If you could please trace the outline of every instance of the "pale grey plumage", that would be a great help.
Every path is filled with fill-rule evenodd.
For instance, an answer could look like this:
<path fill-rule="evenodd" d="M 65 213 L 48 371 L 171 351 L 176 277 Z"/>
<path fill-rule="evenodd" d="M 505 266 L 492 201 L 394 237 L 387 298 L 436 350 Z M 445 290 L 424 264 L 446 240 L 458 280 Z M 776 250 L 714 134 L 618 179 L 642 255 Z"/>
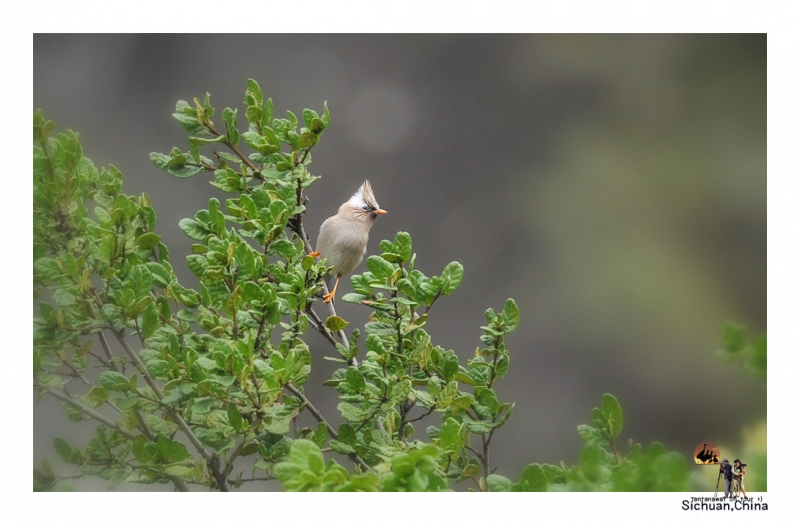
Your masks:
<path fill-rule="evenodd" d="M 387 212 L 380 208 L 373 193 L 369 181 L 365 181 L 351 198 L 340 206 L 337 214 L 327 219 L 322 223 L 318 237 L 316 251 L 322 257 L 327 259 L 327 264 L 333 266 L 331 277 L 336 276 L 336 282 L 331 292 L 325 296 L 325 302 L 329 302 L 335 295 L 339 280 L 343 276 L 352 273 L 359 264 L 366 253 L 370 230 L 377 216 Z"/>

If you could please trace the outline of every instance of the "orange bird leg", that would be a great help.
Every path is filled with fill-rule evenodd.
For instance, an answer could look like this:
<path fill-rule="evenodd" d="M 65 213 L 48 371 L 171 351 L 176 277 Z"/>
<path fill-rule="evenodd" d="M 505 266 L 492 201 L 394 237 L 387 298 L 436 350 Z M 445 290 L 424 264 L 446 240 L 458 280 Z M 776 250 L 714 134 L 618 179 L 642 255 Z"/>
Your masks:
<path fill-rule="evenodd" d="M 321 252 L 315 251 L 311 252 L 310 251 L 309 255 L 315 258 L 319 257 L 320 253 Z"/>
<path fill-rule="evenodd" d="M 323 301 L 324 303 L 328 303 L 332 301 L 336 293 L 336 292 L 339 282 L 341 276 L 339 275 L 338 274 L 332 291 L 328 294 L 323 296 Z"/>

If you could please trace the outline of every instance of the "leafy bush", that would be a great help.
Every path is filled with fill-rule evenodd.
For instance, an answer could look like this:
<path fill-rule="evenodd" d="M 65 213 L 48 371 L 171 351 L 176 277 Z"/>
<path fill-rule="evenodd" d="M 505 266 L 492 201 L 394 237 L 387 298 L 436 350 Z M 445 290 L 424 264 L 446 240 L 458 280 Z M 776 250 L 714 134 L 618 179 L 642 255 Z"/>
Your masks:
<path fill-rule="evenodd" d="M 200 282 L 197 290 L 178 283 L 168 249 L 156 231 L 156 214 L 147 195 L 129 196 L 122 193 L 122 174 L 113 166 L 99 170 L 83 154 L 79 136 L 71 130 L 53 137 L 54 124 L 34 112 L 34 288 L 40 315 L 34 319 L 34 385 L 39 393 L 60 399 L 70 420 L 99 422 L 95 437 L 81 448 L 57 437 L 54 449 L 79 473 L 60 477 L 46 460 L 34 472 L 34 489 L 46 490 L 73 476 L 94 475 L 107 480 L 109 489 L 123 483 L 170 483 L 183 492 L 193 485 L 225 491 L 249 481 L 278 479 L 286 490 L 443 490 L 470 479 L 479 490 L 687 490 L 686 461 L 655 443 L 644 453 L 637 444 L 622 456 L 613 442 L 622 429 L 622 411 L 614 396 L 606 395 L 591 417 L 596 427 L 578 427 L 586 443 L 579 467 L 530 464 L 517 484 L 494 473 L 489 452 L 493 435 L 513 415 L 514 403 L 501 401 L 493 387 L 510 369 L 506 338 L 519 324 L 519 309 L 511 298 L 498 313 L 489 308 L 474 357 L 462 364 L 455 352 L 434 344 L 425 327 L 430 316 L 441 312 L 439 300 L 454 293 L 463 279 L 463 265 L 451 261 L 438 276 L 426 276 L 416 268 L 411 236 L 403 231 L 379 244 L 381 253 L 366 259 L 367 272 L 350 277 L 353 290 L 341 299 L 371 309 L 369 323 L 344 335 L 349 323 L 319 299 L 327 266 L 313 257 L 303 222 L 307 190 L 318 178 L 310 174 L 311 152 L 331 122 L 328 109 L 279 118 L 255 81 L 249 79 L 245 96 L 247 132 L 239 132 L 238 110 L 227 108 L 222 112 L 223 127 L 215 128 L 210 97 L 178 102 L 173 116 L 189 133 L 188 152 L 177 148 L 149 156 L 157 167 L 181 179 L 211 173 L 211 184 L 231 196 L 224 205 L 215 197 L 193 217 L 180 220 L 181 231 L 196 242 L 185 263 Z M 343 423 L 334 428 L 304 393 L 311 368 L 308 330 L 318 331 L 331 346 L 341 367 L 324 383 L 338 392 Z M 298 416 L 306 410 L 319 424 L 297 428 Z M 254 459 L 248 473 L 236 462 L 247 455 Z M 431 423 L 419 439 L 417 423 L 427 419 Z M 353 464 L 352 472 L 330 457 L 326 453 Z"/>

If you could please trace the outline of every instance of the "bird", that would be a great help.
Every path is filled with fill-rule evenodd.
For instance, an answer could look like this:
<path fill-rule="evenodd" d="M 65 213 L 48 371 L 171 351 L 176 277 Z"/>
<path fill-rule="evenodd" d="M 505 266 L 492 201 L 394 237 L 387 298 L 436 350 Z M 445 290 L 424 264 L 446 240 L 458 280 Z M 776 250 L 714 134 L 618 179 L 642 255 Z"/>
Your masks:
<path fill-rule="evenodd" d="M 323 303 L 329 303 L 334 299 L 341 277 L 352 273 L 360 263 L 366 253 L 370 229 L 379 215 L 387 214 L 385 210 L 381 209 L 375 198 L 370 182 L 366 179 L 349 200 L 340 206 L 337 214 L 326 219 L 321 225 L 317 241 L 316 250 L 310 253 L 313 257 L 322 257 L 327 259 L 327 264 L 332 267 L 329 278 L 335 275 L 336 279 L 332 291 L 323 296 Z"/>

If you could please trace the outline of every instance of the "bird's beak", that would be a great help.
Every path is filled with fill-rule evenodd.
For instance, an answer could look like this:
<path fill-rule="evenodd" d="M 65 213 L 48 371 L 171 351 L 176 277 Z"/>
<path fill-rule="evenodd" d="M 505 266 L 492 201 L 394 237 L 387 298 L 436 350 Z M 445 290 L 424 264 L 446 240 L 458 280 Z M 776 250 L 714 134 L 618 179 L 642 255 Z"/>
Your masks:
<path fill-rule="evenodd" d="M 387 211 L 386 211 L 382 209 L 377 209 L 373 211 L 376 214 L 381 214 L 379 215 L 387 214 Z"/>

